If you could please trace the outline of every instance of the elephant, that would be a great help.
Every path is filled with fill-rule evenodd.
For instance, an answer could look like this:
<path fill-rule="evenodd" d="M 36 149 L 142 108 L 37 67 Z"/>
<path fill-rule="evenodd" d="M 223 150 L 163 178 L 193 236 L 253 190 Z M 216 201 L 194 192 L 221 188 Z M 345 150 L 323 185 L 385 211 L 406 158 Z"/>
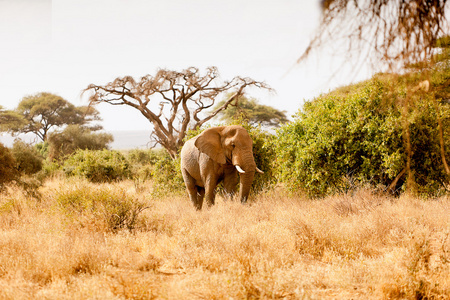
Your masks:
<path fill-rule="evenodd" d="M 209 206 L 213 205 L 215 201 L 216 186 L 223 181 L 223 186 L 226 196 L 232 198 L 236 192 L 238 181 L 238 171 L 240 174 L 240 185 L 239 198 L 242 203 L 246 203 L 254 177 L 255 172 L 264 173 L 256 165 L 253 155 L 253 142 L 247 130 L 241 126 L 237 125 L 212 127 L 205 130 L 200 134 L 187 141 L 182 148 L 181 153 L 181 172 L 191 201 L 197 210 L 201 210 L 204 198 Z"/>

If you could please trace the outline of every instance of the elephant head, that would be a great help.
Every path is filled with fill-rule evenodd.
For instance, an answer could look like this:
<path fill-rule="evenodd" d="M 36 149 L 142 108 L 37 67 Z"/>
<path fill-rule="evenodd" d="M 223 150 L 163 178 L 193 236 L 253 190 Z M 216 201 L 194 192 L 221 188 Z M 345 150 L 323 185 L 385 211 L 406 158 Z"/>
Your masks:
<path fill-rule="evenodd" d="M 204 153 L 220 165 L 233 165 L 240 174 L 240 200 L 245 203 L 248 197 L 255 172 L 264 173 L 256 167 L 253 155 L 253 142 L 247 131 L 241 126 L 233 125 L 231 126 L 225 126 L 209 128 L 197 137 L 195 144 L 199 151 Z"/>

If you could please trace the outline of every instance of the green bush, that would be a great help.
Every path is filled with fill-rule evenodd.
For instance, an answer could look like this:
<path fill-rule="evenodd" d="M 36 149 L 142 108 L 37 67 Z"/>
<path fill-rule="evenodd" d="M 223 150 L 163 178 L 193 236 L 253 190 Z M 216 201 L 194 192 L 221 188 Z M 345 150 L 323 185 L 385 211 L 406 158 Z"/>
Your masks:
<path fill-rule="evenodd" d="M 83 177 L 92 182 L 108 182 L 125 179 L 130 177 L 131 173 L 129 164 L 124 155 L 117 151 L 109 150 L 78 150 L 65 161 L 62 167 L 67 176 L 78 176 Z"/>
<path fill-rule="evenodd" d="M 175 192 L 179 192 L 184 191 L 185 186 L 181 172 L 180 165 L 180 160 L 179 156 L 176 160 L 172 159 L 167 151 L 162 151 L 154 163 L 152 173 L 152 177 L 154 182 L 155 188 L 155 192 L 158 193 L 166 191 Z"/>
<path fill-rule="evenodd" d="M 35 147 L 38 152 L 43 158 L 47 158 L 49 154 L 49 146 L 48 142 L 46 142 L 36 143 Z"/>
<path fill-rule="evenodd" d="M 34 174 L 38 172 L 42 169 L 43 163 L 43 158 L 36 148 L 20 140 L 16 140 L 13 145 L 12 152 L 16 162 L 16 169 L 21 173 L 29 175 Z"/>
<path fill-rule="evenodd" d="M 0 142 L 0 190 L 2 190 L 3 189 L 5 184 L 12 181 L 17 179 L 19 177 L 19 173 L 16 168 L 16 162 L 13 155 L 10 150 L 2 144 Z"/>
<path fill-rule="evenodd" d="M 113 137 L 111 134 L 103 133 L 93 133 L 88 129 L 79 125 L 69 125 L 61 132 L 55 132 L 50 134 L 48 138 L 48 157 L 52 160 L 60 160 L 73 153 L 78 149 L 89 150 L 101 150 L 107 148 L 107 144 L 113 141 Z"/>
<path fill-rule="evenodd" d="M 305 104 L 303 109 L 296 114 L 294 121 L 283 126 L 277 133 L 278 168 L 280 177 L 292 190 L 302 191 L 312 196 L 322 196 L 333 193 L 346 191 L 354 187 L 366 184 L 388 186 L 405 168 L 406 160 L 404 135 L 405 121 L 411 134 L 412 160 L 411 168 L 414 172 L 419 192 L 433 194 L 445 188 L 446 176 L 440 161 L 437 118 L 438 114 L 431 95 L 423 93 L 411 96 L 411 108 L 405 117 L 399 109 L 399 103 L 404 103 L 406 96 L 406 88 L 411 78 L 393 78 L 372 80 L 330 93 Z M 438 112 L 448 126 L 450 119 L 450 111 L 448 105 L 438 105 Z M 446 150 L 450 145 L 450 133 L 447 125 L 446 140 Z M 398 183 L 400 189 L 405 189 L 406 174 Z"/>
<path fill-rule="evenodd" d="M 65 172 L 63 171 L 61 166 L 58 162 L 54 161 L 44 160 L 42 170 L 37 174 L 39 179 L 42 181 L 46 178 L 51 177 L 56 177 L 61 175 L 64 176 Z"/>
<path fill-rule="evenodd" d="M 153 174 L 155 170 L 155 166 L 159 160 L 161 160 L 166 154 L 164 149 L 150 149 L 146 150 L 134 149 L 127 152 L 126 157 L 130 164 L 132 169 L 132 176 L 134 180 L 141 181 L 145 181 L 153 178 Z"/>
<path fill-rule="evenodd" d="M 163 154 L 164 150 L 160 149 L 157 150 L 153 149 L 142 150 L 140 149 L 134 149 L 127 152 L 127 159 L 128 159 L 130 163 L 135 164 L 141 165 L 154 164 Z"/>

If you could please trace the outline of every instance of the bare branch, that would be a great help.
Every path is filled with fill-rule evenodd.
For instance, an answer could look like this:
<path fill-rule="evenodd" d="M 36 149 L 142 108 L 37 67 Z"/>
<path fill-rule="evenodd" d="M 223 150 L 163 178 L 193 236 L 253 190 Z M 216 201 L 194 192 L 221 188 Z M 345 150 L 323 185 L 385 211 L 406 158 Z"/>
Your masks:
<path fill-rule="evenodd" d="M 147 75 L 141 78 L 138 82 L 129 76 L 118 78 L 111 82 L 104 85 L 90 85 L 83 91 L 91 93 L 89 100 L 91 105 L 106 103 L 113 105 L 125 105 L 135 108 L 154 125 L 151 137 L 153 143 L 163 145 L 174 159 L 178 154 L 178 149 L 182 146 L 185 134 L 189 127 L 198 128 L 226 108 L 230 102 L 243 93 L 244 89 L 249 86 L 254 86 L 259 88 L 270 89 L 265 83 L 255 81 L 249 78 L 236 77 L 229 81 L 220 82 L 217 67 L 208 67 L 205 74 L 201 74 L 197 68 L 192 67 L 179 72 L 161 69 L 157 71 L 155 76 Z M 236 97 L 231 97 L 227 103 L 211 114 L 204 113 L 215 103 L 217 96 L 237 88 Z M 151 101 L 159 99 L 163 100 L 155 103 Z"/>

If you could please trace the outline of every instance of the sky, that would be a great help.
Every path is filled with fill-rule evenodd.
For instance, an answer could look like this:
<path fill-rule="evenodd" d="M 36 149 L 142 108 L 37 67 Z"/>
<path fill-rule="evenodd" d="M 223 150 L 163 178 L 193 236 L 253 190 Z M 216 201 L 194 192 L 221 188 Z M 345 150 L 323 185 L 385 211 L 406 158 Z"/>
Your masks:
<path fill-rule="evenodd" d="M 148 74 L 154 74 L 161 68 L 180 70 L 193 66 L 203 70 L 209 66 L 217 66 L 222 79 L 229 80 L 236 76 L 249 77 L 266 83 L 274 89 L 275 93 L 250 90 L 248 96 L 257 98 L 259 102 L 283 110 L 290 116 L 300 109 L 305 100 L 309 100 L 336 87 L 369 77 L 370 71 L 364 70 L 358 74 L 349 72 L 331 76 L 340 65 L 339 59 L 323 50 L 301 65 L 296 62 L 308 44 L 319 23 L 321 13 L 318 0 L 102 0 L 0 0 L 0 86 L 2 90 L 0 105 L 8 109 L 14 109 L 23 97 L 41 92 L 50 92 L 58 95 L 78 106 L 88 104 L 88 96 L 80 93 L 91 83 L 103 85 L 119 77 L 131 75 L 137 79 Z M 106 131 L 152 129 L 149 121 L 133 108 L 102 104 L 97 107 L 103 119 L 102 124 Z"/>

